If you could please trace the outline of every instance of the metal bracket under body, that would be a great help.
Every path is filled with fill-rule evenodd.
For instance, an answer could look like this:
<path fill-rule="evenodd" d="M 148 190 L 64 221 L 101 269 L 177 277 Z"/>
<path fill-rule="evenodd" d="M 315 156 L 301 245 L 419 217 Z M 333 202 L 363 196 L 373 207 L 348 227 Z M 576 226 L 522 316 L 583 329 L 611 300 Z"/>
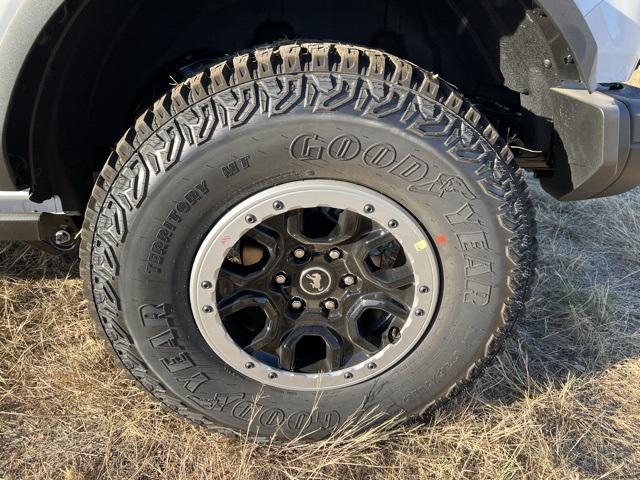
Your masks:
<path fill-rule="evenodd" d="M 72 217 L 80 216 L 79 212 L 70 212 L 64 211 L 60 198 L 55 196 L 41 203 L 31 202 L 29 190 L 21 191 L 0 191 L 0 240 L 41 241 L 55 245 L 53 239 L 56 231 L 63 229 L 69 232 L 74 238 L 78 228 Z M 55 250 L 60 250 L 58 246 L 54 246 Z"/>

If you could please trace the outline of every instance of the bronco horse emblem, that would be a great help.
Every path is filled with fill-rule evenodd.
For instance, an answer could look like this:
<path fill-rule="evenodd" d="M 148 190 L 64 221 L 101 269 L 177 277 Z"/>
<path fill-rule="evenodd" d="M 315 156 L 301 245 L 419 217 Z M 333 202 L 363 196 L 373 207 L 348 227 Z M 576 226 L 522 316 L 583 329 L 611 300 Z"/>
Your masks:
<path fill-rule="evenodd" d="M 317 291 L 322 291 L 324 287 L 322 285 L 322 276 L 318 273 L 309 273 L 304 277 L 311 281 L 311 287 Z"/>

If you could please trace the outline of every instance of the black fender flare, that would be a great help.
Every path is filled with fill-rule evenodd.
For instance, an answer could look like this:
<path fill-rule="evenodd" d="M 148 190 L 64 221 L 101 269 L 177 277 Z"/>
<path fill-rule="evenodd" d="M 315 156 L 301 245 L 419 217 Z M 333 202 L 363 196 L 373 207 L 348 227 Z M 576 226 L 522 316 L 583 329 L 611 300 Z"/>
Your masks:
<path fill-rule="evenodd" d="M 596 41 L 585 19 L 574 0 L 536 0 L 539 6 L 551 20 L 563 38 L 559 40 L 566 42 L 573 54 L 574 61 L 578 70 L 581 80 L 591 92 L 597 88 L 597 77 L 596 79 L 598 49 Z M 554 45 L 556 39 L 550 37 L 549 41 L 552 52 L 556 52 Z M 562 64 L 565 59 L 555 58 L 556 65 Z"/>

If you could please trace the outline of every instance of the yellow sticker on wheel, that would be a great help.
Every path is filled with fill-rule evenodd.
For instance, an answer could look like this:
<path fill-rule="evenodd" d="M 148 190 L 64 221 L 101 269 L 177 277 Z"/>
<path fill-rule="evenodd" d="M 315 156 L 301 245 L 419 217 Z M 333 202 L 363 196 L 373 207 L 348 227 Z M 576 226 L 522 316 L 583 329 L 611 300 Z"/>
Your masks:
<path fill-rule="evenodd" d="M 428 246 L 428 244 L 426 240 L 421 240 L 414 245 L 416 251 L 421 251 L 425 250 Z"/>

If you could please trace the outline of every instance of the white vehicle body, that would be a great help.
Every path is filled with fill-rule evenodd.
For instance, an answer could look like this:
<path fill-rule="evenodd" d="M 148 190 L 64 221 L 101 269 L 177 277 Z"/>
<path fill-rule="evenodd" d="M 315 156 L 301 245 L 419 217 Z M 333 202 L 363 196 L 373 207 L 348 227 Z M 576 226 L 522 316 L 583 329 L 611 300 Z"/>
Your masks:
<path fill-rule="evenodd" d="M 596 41 L 598 49 L 597 60 L 597 83 L 606 83 L 626 81 L 637 67 L 640 56 L 640 0 L 576 0 L 577 5 L 584 16 Z"/>

